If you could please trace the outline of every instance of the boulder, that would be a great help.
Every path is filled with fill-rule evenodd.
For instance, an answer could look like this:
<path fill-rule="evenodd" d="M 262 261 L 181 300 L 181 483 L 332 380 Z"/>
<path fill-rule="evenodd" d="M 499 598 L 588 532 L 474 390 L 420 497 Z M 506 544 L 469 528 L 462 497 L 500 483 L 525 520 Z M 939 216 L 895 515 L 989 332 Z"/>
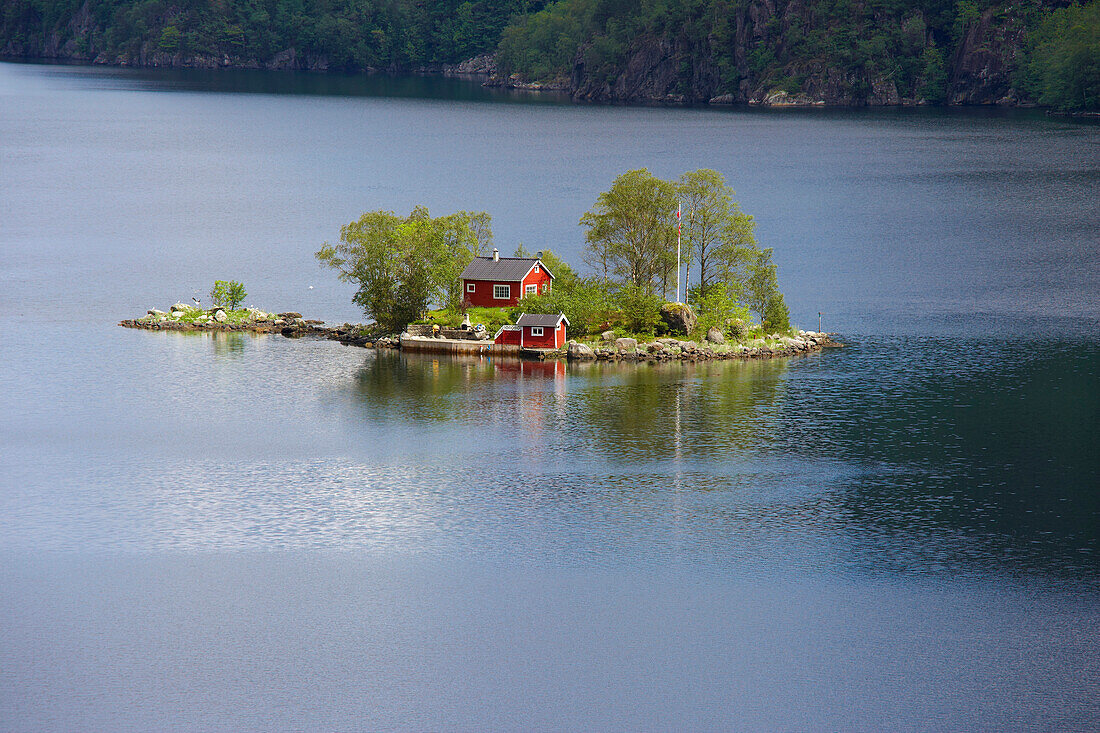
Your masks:
<path fill-rule="evenodd" d="M 213 314 L 213 319 L 220 323 L 225 323 L 228 319 L 228 317 L 224 310 L 219 309 Z"/>
<path fill-rule="evenodd" d="M 686 335 L 693 330 L 697 322 L 697 317 L 691 307 L 685 304 L 667 303 L 661 306 L 660 313 L 661 318 L 671 334 Z"/>
<path fill-rule="evenodd" d="M 191 310 L 192 306 L 187 305 L 180 302 L 177 302 L 170 307 L 170 311 L 178 311 L 185 312 Z"/>
<path fill-rule="evenodd" d="M 595 359 L 596 355 L 594 351 L 586 345 L 570 339 L 567 346 L 566 355 L 569 360 L 580 360 Z"/>
<path fill-rule="evenodd" d="M 151 316 L 159 317 L 167 315 L 165 312 L 158 309 L 153 308 L 148 310 L 147 314 Z"/>
<path fill-rule="evenodd" d="M 615 339 L 614 344 L 616 350 L 621 352 L 628 351 L 632 352 L 636 350 L 637 346 L 637 340 L 633 338 L 625 337 Z"/>
<path fill-rule="evenodd" d="M 614 331 L 608 330 L 601 333 L 601 341 L 608 343 L 615 341 L 616 337 Z"/>
<path fill-rule="evenodd" d="M 706 340 L 711 343 L 718 344 L 724 344 L 726 340 L 721 330 L 715 326 L 708 329 L 706 336 Z"/>
<path fill-rule="evenodd" d="M 302 314 L 295 312 L 282 312 L 277 314 L 278 318 L 286 320 L 298 319 L 302 318 Z"/>

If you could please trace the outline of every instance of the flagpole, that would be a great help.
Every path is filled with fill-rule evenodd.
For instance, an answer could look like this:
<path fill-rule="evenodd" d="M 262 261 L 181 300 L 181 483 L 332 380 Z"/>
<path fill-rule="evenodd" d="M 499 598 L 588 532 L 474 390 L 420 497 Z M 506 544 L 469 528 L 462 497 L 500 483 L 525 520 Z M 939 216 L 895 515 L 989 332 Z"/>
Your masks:
<path fill-rule="evenodd" d="M 676 275 L 676 303 L 680 303 L 680 273 L 681 251 L 681 237 L 682 225 L 681 218 L 682 214 L 681 209 L 681 202 L 678 201 L 677 218 L 677 252 Z"/>

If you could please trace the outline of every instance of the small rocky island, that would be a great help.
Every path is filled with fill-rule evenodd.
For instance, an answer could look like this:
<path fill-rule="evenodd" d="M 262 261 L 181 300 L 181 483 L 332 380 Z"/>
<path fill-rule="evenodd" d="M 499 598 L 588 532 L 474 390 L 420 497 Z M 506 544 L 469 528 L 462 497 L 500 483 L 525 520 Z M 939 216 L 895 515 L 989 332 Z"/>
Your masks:
<path fill-rule="evenodd" d="M 462 353 L 498 356 L 487 341 L 469 342 L 481 346 L 480 350 L 457 350 L 450 348 L 454 338 L 425 339 L 422 330 L 413 329 L 401 334 L 384 334 L 373 324 L 345 324 L 327 327 L 322 320 L 303 318 L 299 312 L 269 312 L 253 308 L 230 310 L 219 308 L 206 309 L 177 302 L 167 311 L 151 308 L 144 317 L 120 321 L 122 327 L 158 331 L 183 331 L 277 333 L 290 338 L 312 337 L 337 341 L 346 345 L 370 348 L 401 348 L 403 339 L 417 339 L 418 351 L 433 351 L 424 347 L 424 341 L 439 341 L 439 353 Z M 720 329 L 712 328 L 702 341 L 685 340 L 669 336 L 646 341 L 617 335 L 614 331 L 605 331 L 598 339 L 582 341 L 571 340 L 559 349 L 527 349 L 509 356 L 542 360 L 566 359 L 573 361 L 591 360 L 652 362 L 669 361 L 693 361 L 789 357 L 842 346 L 827 333 L 799 331 L 794 335 L 776 334 L 742 340 L 727 339 Z"/>

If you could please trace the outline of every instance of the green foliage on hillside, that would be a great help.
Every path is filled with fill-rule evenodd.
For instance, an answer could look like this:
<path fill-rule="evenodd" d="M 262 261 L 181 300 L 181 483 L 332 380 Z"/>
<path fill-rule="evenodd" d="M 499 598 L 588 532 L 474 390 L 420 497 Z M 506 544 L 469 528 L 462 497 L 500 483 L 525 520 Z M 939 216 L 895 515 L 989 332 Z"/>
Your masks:
<path fill-rule="evenodd" d="M 640 38 L 665 38 L 678 42 L 681 48 L 699 49 L 720 72 L 720 90 L 734 91 L 743 77 L 754 83 L 763 81 L 791 92 L 800 91 L 804 71 L 791 76 L 791 66 L 815 61 L 853 72 L 873 71 L 894 80 L 900 90 L 922 90 L 941 99 L 946 79 L 941 48 L 953 46 L 953 28 L 961 21 L 963 28 L 978 7 L 967 0 L 956 5 L 954 0 L 821 0 L 785 14 L 778 13 L 758 30 L 750 27 L 747 48 L 744 31 L 738 35 L 738 24 L 748 20 L 750 0 L 641 0 L 558 0 L 538 12 L 516 20 L 504 30 L 500 46 L 500 66 L 506 73 L 518 73 L 527 78 L 553 79 L 568 76 L 575 61 L 583 61 L 587 73 L 598 82 L 611 79 L 621 69 L 627 53 Z M 699 59 L 688 57 L 683 62 L 691 67 Z"/>
<path fill-rule="evenodd" d="M 1075 4 L 1067 8 L 1055 11 L 1043 19 L 1032 35 L 1032 44 L 1026 69 L 1028 87 L 1041 103 L 1065 110 L 1076 111 L 1100 108 L 1100 0 L 1094 0 L 1085 6 Z"/>
<path fill-rule="evenodd" d="M 728 92 L 740 100 L 774 91 L 827 97 L 842 105 L 874 98 L 885 104 L 899 97 L 936 103 L 948 101 L 952 85 L 983 77 L 982 53 L 997 54 L 1018 88 L 1040 102 L 1065 109 L 1098 109 L 1098 1 L 1063 8 L 1064 0 L 773 0 L 555 0 L 216 0 L 5 0 L 0 18 L 0 49 L 12 55 L 100 58 L 109 63 L 269 65 L 354 70 L 371 68 L 401 70 L 460 61 L 496 50 L 500 72 L 526 80 L 582 85 L 588 98 L 613 98 L 609 91 L 633 60 L 635 77 L 657 72 L 674 75 L 670 87 L 665 76 L 659 91 L 697 101 Z M 960 49 L 978 55 L 977 67 L 962 69 Z M 1022 33 L 1026 58 L 1017 54 Z M 281 53 L 294 49 L 293 63 Z"/>
<path fill-rule="evenodd" d="M 0 22 L 0 46 L 14 43 L 26 47 L 56 31 L 62 45 L 72 39 L 82 53 L 105 53 L 110 60 L 124 54 L 137 59 L 143 51 L 221 58 L 225 56 L 267 63 L 279 52 L 292 48 L 305 57 L 325 57 L 331 69 L 409 68 L 425 64 L 454 63 L 495 49 L 503 28 L 513 16 L 541 8 L 540 0 L 323 0 L 314 3 L 303 0 L 87 0 L 89 16 L 86 23 L 79 14 L 85 0 L 6 0 Z"/>

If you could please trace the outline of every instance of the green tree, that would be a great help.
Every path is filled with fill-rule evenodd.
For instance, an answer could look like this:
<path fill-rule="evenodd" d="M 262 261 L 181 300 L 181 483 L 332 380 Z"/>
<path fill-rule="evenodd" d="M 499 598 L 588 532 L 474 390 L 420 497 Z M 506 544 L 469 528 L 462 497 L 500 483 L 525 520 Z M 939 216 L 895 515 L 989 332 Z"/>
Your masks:
<path fill-rule="evenodd" d="M 546 268 L 553 276 L 553 287 L 555 290 L 560 289 L 570 289 L 576 282 L 578 277 L 575 271 L 563 260 L 559 257 L 551 250 L 543 250 L 541 259 Z"/>
<path fill-rule="evenodd" d="M 463 212 L 433 219 L 424 207 L 416 207 L 407 218 L 388 211 L 370 212 L 342 228 L 340 242 L 335 245 L 325 244 L 315 255 L 321 263 L 336 270 L 341 280 L 359 285 L 353 301 L 380 325 L 390 331 L 396 331 L 421 317 L 432 302 L 452 307 L 460 307 L 462 300 L 461 286 L 457 278 L 462 269 L 492 238 L 488 214 Z"/>
<path fill-rule="evenodd" d="M 464 308 L 465 296 L 459 276 L 472 259 L 486 251 L 492 245 L 491 216 L 484 212 L 461 211 L 451 215 L 430 220 L 441 241 L 432 270 L 432 280 L 440 291 L 438 301 L 446 307 L 456 310 Z"/>
<path fill-rule="evenodd" d="M 686 246 L 685 266 L 689 273 L 693 262 L 697 265 L 697 283 L 704 291 L 716 280 L 730 280 L 750 251 L 756 249 L 753 218 L 741 212 L 739 204 L 733 200 L 734 191 L 727 185 L 724 177 L 715 170 L 699 169 L 682 174 L 676 185 L 683 203 L 683 241 Z"/>
<path fill-rule="evenodd" d="M 704 332 L 712 327 L 717 327 L 725 333 L 729 330 L 728 326 L 731 322 L 740 321 L 745 327 L 751 322 L 751 316 L 747 307 L 738 303 L 736 299 L 731 296 L 725 283 L 717 282 L 705 288 L 699 288 L 693 289 L 693 294 L 699 296 L 693 304 L 698 316 L 697 327 Z M 734 335 L 741 335 L 741 329 Z"/>
<path fill-rule="evenodd" d="M 660 309 L 663 303 L 663 298 L 652 292 L 650 288 L 632 283 L 625 283 L 619 287 L 614 296 L 614 302 L 621 316 L 622 325 L 631 332 L 642 334 L 652 334 L 660 321 Z"/>
<path fill-rule="evenodd" d="M 758 315 L 764 328 L 771 331 L 784 331 L 790 328 L 789 313 L 782 294 L 778 288 L 777 267 L 772 260 L 772 248 L 756 251 L 748 264 L 745 298 L 746 305 Z"/>
<path fill-rule="evenodd" d="M 587 261 L 605 277 L 616 276 L 624 283 L 633 284 L 652 294 L 659 278 L 664 278 L 675 265 L 675 235 L 676 188 L 673 184 L 655 177 L 646 169 L 627 171 L 616 178 L 610 190 L 600 194 L 594 207 L 581 217 L 580 224 L 586 227 Z"/>
<path fill-rule="evenodd" d="M 235 281 L 229 281 L 219 280 L 215 282 L 210 293 L 211 299 L 215 306 L 231 310 L 235 310 L 244 300 L 248 296 L 242 283 Z"/>
<path fill-rule="evenodd" d="M 1025 85 L 1038 99 L 1040 103 L 1069 111 L 1100 110 L 1100 0 L 1094 0 L 1086 5 L 1073 5 L 1053 12 L 1042 21 L 1032 34 L 1030 51 L 1025 70 Z"/>
<path fill-rule="evenodd" d="M 922 70 L 916 92 L 918 97 L 933 103 L 939 103 L 945 100 L 948 87 L 948 77 L 945 63 L 942 53 L 932 44 L 923 50 L 921 58 Z"/>
<path fill-rule="evenodd" d="M 571 336 L 582 336 L 597 333 L 615 318 L 616 306 L 611 299 L 611 292 L 606 282 L 597 278 L 574 278 L 556 285 L 550 292 L 521 298 L 513 309 L 511 314 L 514 321 L 521 313 L 564 313 L 569 321 L 569 332 Z M 558 273 L 552 270 L 555 275 L 557 284 Z"/>

